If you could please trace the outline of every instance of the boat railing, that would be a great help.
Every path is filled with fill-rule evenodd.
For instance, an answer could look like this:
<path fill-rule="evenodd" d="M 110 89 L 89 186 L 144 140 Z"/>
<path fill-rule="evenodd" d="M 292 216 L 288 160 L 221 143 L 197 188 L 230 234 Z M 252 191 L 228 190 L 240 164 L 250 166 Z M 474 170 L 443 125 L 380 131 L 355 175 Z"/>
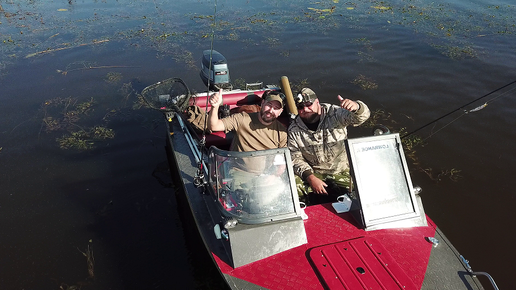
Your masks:
<path fill-rule="evenodd" d="M 491 275 L 486 272 L 474 272 L 469 264 L 469 261 L 465 259 L 461 254 L 460 257 L 462 261 L 465 265 L 467 269 L 468 273 L 474 277 L 478 276 L 480 276 L 478 275 L 487 277 L 489 281 L 495 290 L 499 290 L 499 289 L 494 279 Z"/>

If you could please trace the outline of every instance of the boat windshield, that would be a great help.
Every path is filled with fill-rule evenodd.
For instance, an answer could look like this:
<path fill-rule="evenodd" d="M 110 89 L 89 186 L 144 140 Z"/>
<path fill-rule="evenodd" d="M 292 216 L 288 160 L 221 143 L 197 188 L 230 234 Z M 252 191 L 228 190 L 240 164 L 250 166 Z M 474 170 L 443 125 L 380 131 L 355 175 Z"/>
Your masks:
<path fill-rule="evenodd" d="M 209 155 L 209 179 L 210 187 L 222 213 L 226 216 L 235 217 L 240 223 L 254 224 L 267 222 L 300 216 L 299 202 L 295 186 L 290 154 L 287 148 L 282 148 L 250 152 L 241 152 L 225 151 L 212 146 Z"/>

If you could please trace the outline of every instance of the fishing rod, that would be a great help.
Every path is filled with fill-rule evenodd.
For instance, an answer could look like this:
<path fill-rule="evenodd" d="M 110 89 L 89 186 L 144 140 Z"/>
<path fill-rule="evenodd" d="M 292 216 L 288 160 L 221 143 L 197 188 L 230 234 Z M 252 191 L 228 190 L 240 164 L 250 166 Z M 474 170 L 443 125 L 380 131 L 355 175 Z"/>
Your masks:
<path fill-rule="evenodd" d="M 427 127 L 432 124 L 433 124 L 442 119 L 458 111 L 463 110 L 463 108 L 476 102 L 492 94 L 512 85 L 516 83 L 516 80 L 515 80 L 488 93 L 453 110 L 449 113 L 445 114 L 438 118 L 412 131 L 412 132 L 408 133 L 401 137 L 401 139 L 405 138 Z M 464 115 L 465 114 L 478 111 L 486 107 L 488 103 L 498 98 L 499 97 L 497 97 L 471 110 L 464 110 L 464 114 L 455 119 L 450 123 L 448 125 Z"/>
<path fill-rule="evenodd" d="M 203 129 L 203 134 L 200 143 L 201 158 L 198 163 L 196 176 L 194 178 L 194 184 L 202 189 L 204 194 L 204 187 L 207 183 L 204 178 L 203 169 L 204 151 L 205 153 L 204 147 L 206 143 L 206 136 L 207 128 L 208 116 L 205 116 L 204 120 Z M 209 98 L 211 83 L 211 75 L 213 67 L 213 54 L 214 38 L 216 22 L 217 6 L 217 0 L 214 0 L 214 7 L 213 22 L 211 34 L 210 48 L 209 65 L 208 69 L 207 88 L 206 94 L 205 113 L 207 114 L 208 110 Z"/>

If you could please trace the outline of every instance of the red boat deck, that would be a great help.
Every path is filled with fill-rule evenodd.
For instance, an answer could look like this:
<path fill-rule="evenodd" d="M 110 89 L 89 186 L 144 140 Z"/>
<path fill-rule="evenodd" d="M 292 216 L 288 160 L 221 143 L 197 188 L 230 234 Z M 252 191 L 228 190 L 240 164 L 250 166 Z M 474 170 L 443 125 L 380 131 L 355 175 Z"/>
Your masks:
<path fill-rule="evenodd" d="M 435 224 L 427 217 L 429 226 L 400 229 L 387 229 L 372 231 L 365 231 L 357 228 L 356 223 L 349 213 L 336 214 L 330 204 L 311 206 L 305 209 L 309 219 L 304 221 L 308 240 L 307 244 L 253 263 L 234 269 L 214 254 L 214 258 L 223 273 L 252 283 L 268 289 L 323 289 L 321 284 L 325 284 L 332 289 L 421 289 L 432 247 L 426 238 L 435 236 Z M 321 251 L 329 253 L 337 248 L 342 247 L 344 243 L 357 248 L 354 259 L 358 259 L 350 263 L 355 266 L 355 270 L 351 270 L 344 260 L 354 258 L 350 256 L 345 258 L 335 252 L 331 255 L 332 263 L 342 263 L 335 265 L 333 271 L 321 270 L 325 262 L 316 257 Z M 356 275 L 364 269 L 364 275 Z M 366 246 L 365 241 L 371 246 Z"/>

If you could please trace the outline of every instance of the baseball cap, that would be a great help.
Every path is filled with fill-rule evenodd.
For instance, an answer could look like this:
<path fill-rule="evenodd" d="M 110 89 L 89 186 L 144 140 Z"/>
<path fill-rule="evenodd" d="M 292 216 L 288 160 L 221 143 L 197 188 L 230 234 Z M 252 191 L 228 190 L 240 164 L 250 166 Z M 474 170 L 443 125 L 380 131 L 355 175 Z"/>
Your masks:
<path fill-rule="evenodd" d="M 310 102 L 313 103 L 317 97 L 315 93 L 312 89 L 308 88 L 303 88 L 298 94 L 295 101 L 296 101 L 297 104 L 302 103 Z"/>
<path fill-rule="evenodd" d="M 285 95 L 282 93 L 278 91 L 265 91 L 263 95 L 263 99 L 267 101 L 274 101 L 272 100 L 278 101 L 281 105 L 283 108 L 285 104 Z"/>

